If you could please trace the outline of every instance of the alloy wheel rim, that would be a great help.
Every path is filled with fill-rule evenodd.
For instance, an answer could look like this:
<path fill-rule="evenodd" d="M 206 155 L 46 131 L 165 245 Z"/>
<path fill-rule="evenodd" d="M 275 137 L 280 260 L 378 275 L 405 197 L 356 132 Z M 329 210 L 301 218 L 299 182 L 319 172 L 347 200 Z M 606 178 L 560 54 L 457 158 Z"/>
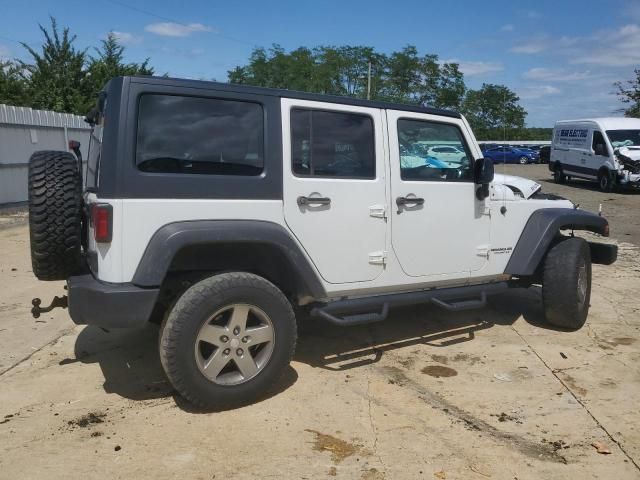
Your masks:
<path fill-rule="evenodd" d="M 272 355 L 275 343 L 275 333 L 272 321 L 264 311 L 254 305 L 244 304 L 230 304 L 217 311 L 204 322 L 200 328 L 195 343 L 195 359 L 200 372 L 210 381 L 216 384 L 228 386 L 244 383 L 256 377 L 267 365 Z"/>

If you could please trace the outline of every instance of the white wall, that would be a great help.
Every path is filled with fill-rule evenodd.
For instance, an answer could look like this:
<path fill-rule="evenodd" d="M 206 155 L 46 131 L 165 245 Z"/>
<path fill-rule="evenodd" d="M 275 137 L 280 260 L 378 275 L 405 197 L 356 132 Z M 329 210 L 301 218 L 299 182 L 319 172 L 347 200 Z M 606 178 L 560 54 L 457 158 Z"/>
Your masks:
<path fill-rule="evenodd" d="M 27 189 L 28 161 L 32 153 L 39 150 L 67 150 L 67 142 L 65 136 L 65 128 L 68 140 L 78 140 L 81 144 L 81 151 L 86 160 L 89 139 L 89 126 L 80 126 L 77 121 L 77 116 L 68 115 L 70 122 L 75 127 L 64 127 L 64 120 L 67 114 L 56 114 L 55 121 L 51 120 L 50 116 L 39 116 L 40 111 L 34 111 L 30 109 L 20 109 L 28 111 L 29 115 L 18 118 L 0 115 L 0 205 L 28 201 Z M 20 107 L 8 107 L 1 105 L 6 109 L 17 109 Z M 42 112 L 50 115 L 54 112 Z M 35 123 L 30 126 L 27 122 Z"/>

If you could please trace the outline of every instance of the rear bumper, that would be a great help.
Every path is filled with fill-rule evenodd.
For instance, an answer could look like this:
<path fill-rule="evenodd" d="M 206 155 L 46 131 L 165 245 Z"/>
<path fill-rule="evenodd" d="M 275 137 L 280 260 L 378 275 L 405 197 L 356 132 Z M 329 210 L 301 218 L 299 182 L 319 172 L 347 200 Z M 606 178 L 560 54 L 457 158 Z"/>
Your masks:
<path fill-rule="evenodd" d="M 112 328 L 135 327 L 145 324 L 149 319 L 157 298 L 159 289 L 155 288 L 141 288 L 128 283 L 114 284 L 99 281 L 89 274 L 70 277 L 67 281 L 68 289 L 68 306 L 70 315 L 74 323 L 81 325 L 93 325 L 108 329 Z"/>

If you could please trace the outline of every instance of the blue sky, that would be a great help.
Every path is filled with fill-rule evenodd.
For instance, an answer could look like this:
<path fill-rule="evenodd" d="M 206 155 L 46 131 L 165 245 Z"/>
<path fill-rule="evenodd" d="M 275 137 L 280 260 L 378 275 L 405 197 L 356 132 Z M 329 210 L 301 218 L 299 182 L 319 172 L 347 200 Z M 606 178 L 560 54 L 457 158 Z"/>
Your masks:
<path fill-rule="evenodd" d="M 157 72 L 173 76 L 225 80 L 227 70 L 246 61 L 253 46 L 269 46 L 276 42 L 287 49 L 324 44 L 370 45 L 381 51 L 390 52 L 409 44 L 416 44 L 421 54 L 436 53 L 442 61 L 459 61 L 469 87 L 476 88 L 484 82 L 505 84 L 518 93 L 528 113 L 528 126 L 550 126 L 558 119 L 617 114 L 622 105 L 614 94 L 613 81 L 632 79 L 634 68 L 640 68 L 640 0 L 525 1 L 359 1 L 230 1 L 106 0 L 95 1 L 63 0 L 52 2 L 37 0 L 0 0 L 3 19 L 0 31 L 0 56 L 25 58 L 24 50 L 16 41 L 38 44 L 41 38 L 37 24 L 48 25 L 48 15 L 55 16 L 61 26 L 69 26 L 77 36 L 77 47 L 95 46 L 110 31 L 115 31 L 127 48 L 127 61 L 140 61 L 149 56 Z"/>

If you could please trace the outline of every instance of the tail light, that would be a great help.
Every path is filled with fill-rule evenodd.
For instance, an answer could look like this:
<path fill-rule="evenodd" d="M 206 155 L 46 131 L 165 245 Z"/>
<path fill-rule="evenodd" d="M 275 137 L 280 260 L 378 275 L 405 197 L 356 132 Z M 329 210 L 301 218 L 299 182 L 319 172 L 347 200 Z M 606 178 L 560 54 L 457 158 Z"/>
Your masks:
<path fill-rule="evenodd" d="M 111 204 L 93 204 L 91 208 L 91 223 L 93 227 L 94 237 L 95 241 L 99 243 L 106 243 L 111 242 L 112 238 L 113 210 Z"/>

